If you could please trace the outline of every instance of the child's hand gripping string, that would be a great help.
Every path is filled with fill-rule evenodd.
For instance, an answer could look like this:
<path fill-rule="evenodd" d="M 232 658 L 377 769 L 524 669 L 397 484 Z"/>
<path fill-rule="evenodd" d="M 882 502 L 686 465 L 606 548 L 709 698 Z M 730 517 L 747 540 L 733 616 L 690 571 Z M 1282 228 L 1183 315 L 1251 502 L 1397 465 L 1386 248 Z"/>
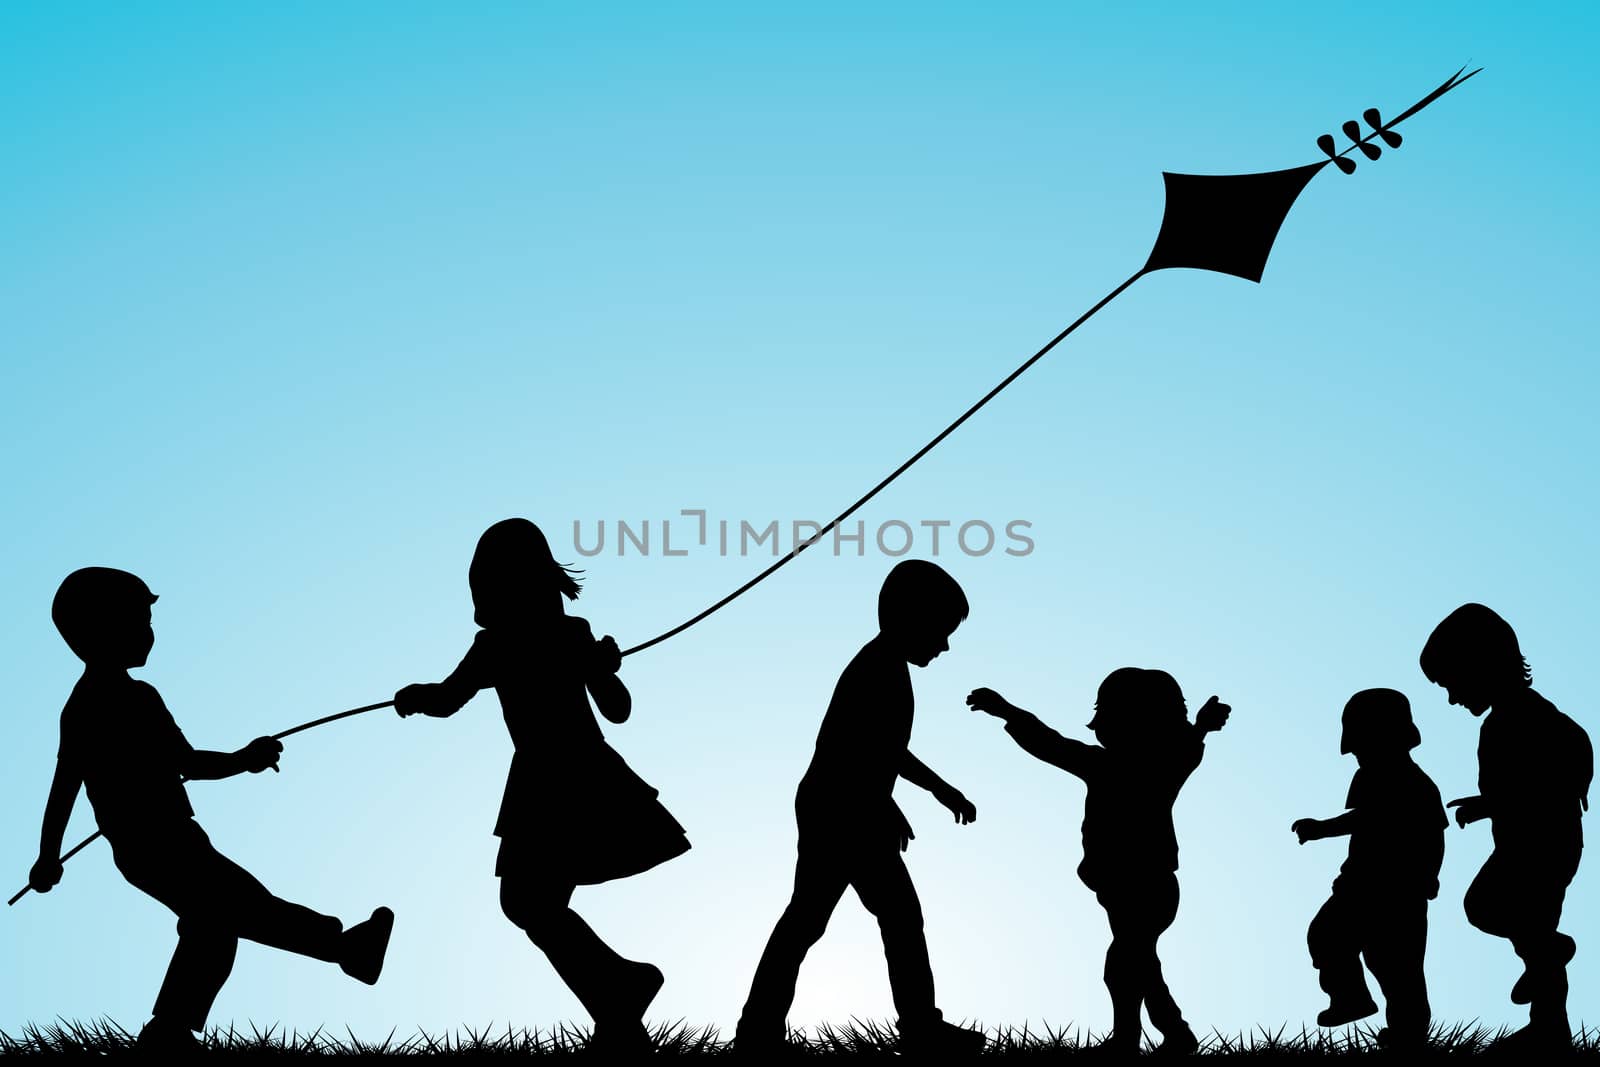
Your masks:
<path fill-rule="evenodd" d="M 405 717 L 421 714 L 433 717 L 449 717 L 458 707 L 451 703 L 441 683 L 419 683 L 408 685 L 396 692 L 393 704 L 398 716 Z"/>
<path fill-rule="evenodd" d="M 62 863 L 53 856 L 40 856 L 31 869 L 29 875 L 29 888 L 38 893 L 47 893 L 62 880 L 64 872 Z"/>
<path fill-rule="evenodd" d="M 621 651 L 613 636 L 608 635 L 595 642 L 592 653 L 593 657 L 592 663 L 596 673 L 610 674 L 614 675 L 620 670 L 622 659 Z"/>
<path fill-rule="evenodd" d="M 244 769 L 252 773 L 259 773 L 269 769 L 279 772 L 278 762 L 284 747 L 282 742 L 270 736 L 263 736 L 254 740 L 234 754 L 239 758 Z"/>

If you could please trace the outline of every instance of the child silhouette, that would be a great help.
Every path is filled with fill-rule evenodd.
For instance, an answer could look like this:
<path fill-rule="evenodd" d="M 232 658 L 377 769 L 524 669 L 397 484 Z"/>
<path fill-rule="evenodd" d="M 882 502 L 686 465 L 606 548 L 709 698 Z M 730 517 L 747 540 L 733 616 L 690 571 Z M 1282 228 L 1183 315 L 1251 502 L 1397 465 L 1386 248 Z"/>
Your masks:
<path fill-rule="evenodd" d="M 633 772 L 604 738 L 589 702 L 590 698 L 609 721 L 620 724 L 631 716 L 631 695 L 617 674 L 622 660 L 613 638 L 595 639 L 586 620 L 565 614 L 562 599 L 576 599 L 580 587 L 570 571 L 557 563 L 542 532 L 529 520 L 514 517 L 492 525 L 480 538 L 468 574 L 479 630 L 461 663 L 442 683 L 406 686 L 394 697 L 398 714 L 449 717 L 482 689 L 495 688 L 515 750 L 495 831 L 501 840 L 496 868 L 503 911 L 539 948 L 594 1020 L 593 1050 L 647 1051 L 651 1041 L 641 1018 L 663 983 L 662 972 L 651 964 L 627 960 L 605 944 L 569 905 L 574 889 L 640 873 L 689 850 L 683 828 L 657 800 L 657 792 Z"/>
<path fill-rule="evenodd" d="M 1422 742 L 1405 695 L 1391 689 L 1368 689 L 1354 695 L 1343 710 L 1341 754 L 1354 754 L 1359 765 L 1350 785 L 1344 813 L 1332 819 L 1301 818 L 1290 826 L 1300 842 L 1349 835 L 1348 857 L 1332 886 L 1332 894 L 1311 922 L 1307 936 L 1311 958 L 1331 1003 L 1316 1018 L 1320 1026 L 1338 1027 L 1377 1012 L 1361 968 L 1363 956 L 1387 999 L 1387 1025 L 1378 1036 L 1383 1046 L 1417 1048 L 1426 1044 L 1430 1015 L 1424 970 L 1428 901 L 1437 897 L 1447 821 L 1438 788 L 1408 753 Z"/>
<path fill-rule="evenodd" d="M 371 985 L 379 978 L 394 918 L 386 907 L 347 931 L 338 919 L 277 898 L 245 870 L 218 853 L 194 818 L 183 783 L 185 779 L 216 779 L 277 768 L 283 745 L 271 737 L 260 737 L 236 752 L 195 750 L 184 737 L 154 686 L 129 677 L 129 669 L 144 666 L 154 642 L 150 610 L 157 598 L 140 578 L 124 571 L 92 566 L 73 572 L 60 584 L 51 613 L 62 638 L 86 666 L 63 709 L 57 765 L 44 816 L 39 858 L 30 872 L 29 887 L 44 894 L 62 879 L 59 847 L 80 787 L 86 791 L 100 831 L 111 846 L 114 863 L 127 880 L 177 914 L 179 940 L 149 1020 L 137 1039 L 140 1048 L 170 1051 L 199 1048 L 192 1032 L 202 1031 L 213 1001 L 230 974 L 240 938 L 340 965 L 347 974 Z"/>
<path fill-rule="evenodd" d="M 1190 724 L 1181 689 L 1164 671 L 1124 667 L 1108 675 L 1099 688 L 1094 715 L 1088 725 L 1100 743 L 1093 745 L 1065 738 L 991 689 L 975 689 L 966 700 L 971 707 L 1002 719 L 1014 740 L 1027 752 L 1084 780 L 1087 790 L 1082 836 L 1084 857 L 1077 874 L 1106 910 L 1113 938 L 1105 959 L 1104 977 L 1113 1005 L 1113 1031 L 1102 1047 L 1111 1052 L 1137 1054 L 1141 1036 L 1141 1004 L 1163 1036 L 1163 1053 L 1195 1052 L 1199 1043 L 1166 986 L 1157 952 L 1158 938 L 1174 921 L 1179 903 L 1178 852 L 1171 812 L 1178 793 L 1203 756 L 1205 734 L 1223 728 L 1231 709 L 1212 696 Z"/>
<path fill-rule="evenodd" d="M 854 888 L 863 905 L 877 918 L 882 935 L 903 1053 L 956 1054 L 981 1050 L 985 1035 L 947 1023 L 937 1007 L 920 903 L 901 855 L 913 834 L 891 795 L 899 777 L 930 791 L 964 825 L 977 817 L 973 804 L 908 751 L 914 713 L 914 696 L 907 664 L 924 667 L 948 648 L 949 637 L 968 613 L 967 598 L 951 576 L 932 562 L 909 560 L 894 566 L 881 587 L 878 605 L 879 631 L 854 657 L 839 678 L 818 734 L 814 756 L 796 791 L 798 855 L 792 896 L 763 951 L 736 1032 L 736 1048 L 745 1054 L 782 1051 L 786 1017 L 794 999 L 799 970 L 809 949 L 820 939 L 845 889 Z"/>
<path fill-rule="evenodd" d="M 1576 952 L 1575 940 L 1557 930 L 1566 891 L 1579 866 L 1583 845 L 1581 821 L 1593 772 L 1593 750 L 1586 731 L 1531 688 L 1531 674 L 1512 627 L 1483 604 L 1465 604 L 1445 618 L 1431 634 L 1419 659 L 1424 674 L 1448 692 L 1449 702 L 1484 718 L 1478 745 L 1480 795 L 1450 801 L 1460 827 L 1489 818 L 1494 850 L 1466 892 L 1464 907 L 1470 923 L 1487 934 L 1507 938 L 1526 968 L 1511 991 L 1512 1002 L 1529 1005 L 1529 1026 L 1511 1036 L 1516 1044 L 1565 1048 L 1570 1045 L 1566 966 Z"/>

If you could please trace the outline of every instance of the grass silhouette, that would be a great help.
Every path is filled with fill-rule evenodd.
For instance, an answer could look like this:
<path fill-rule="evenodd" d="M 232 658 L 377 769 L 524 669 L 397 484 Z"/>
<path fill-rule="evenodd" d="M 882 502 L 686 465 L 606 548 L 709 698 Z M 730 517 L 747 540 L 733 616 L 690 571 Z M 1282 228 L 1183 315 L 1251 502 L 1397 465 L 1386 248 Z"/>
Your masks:
<path fill-rule="evenodd" d="M 305 1034 L 272 1026 L 243 1030 L 232 1027 L 210 1029 L 203 1038 L 206 1052 L 233 1057 L 388 1057 L 412 1059 L 433 1056 L 505 1057 L 582 1055 L 590 1034 L 580 1027 L 562 1026 L 546 1031 L 505 1027 L 464 1028 L 448 1033 L 419 1033 L 401 1038 L 396 1030 L 376 1041 L 318 1030 Z M 1215 1032 L 1203 1041 L 1199 1055 L 1210 1060 L 1245 1058 L 1258 1062 L 1282 1058 L 1374 1056 L 1389 1058 L 1378 1046 L 1375 1029 L 1357 1026 L 1331 1032 L 1264 1028 L 1231 1036 Z M 0 1056 L 133 1055 L 136 1033 L 110 1020 L 27 1025 L 16 1036 L 0 1030 Z M 794 1058 L 897 1058 L 893 1026 L 854 1019 L 847 1024 L 791 1033 Z M 982 1058 L 1046 1058 L 1090 1052 L 1102 1036 L 1070 1025 L 1062 1028 L 1003 1027 L 989 1030 L 990 1042 Z M 657 1058 L 694 1058 L 733 1055 L 715 1028 L 678 1022 L 653 1028 Z M 1506 1031 L 1465 1023 L 1434 1026 L 1429 1049 L 1419 1057 L 1430 1059 L 1475 1056 L 1487 1052 Z M 1600 1032 L 1583 1028 L 1574 1034 L 1574 1055 L 1600 1058 Z"/>

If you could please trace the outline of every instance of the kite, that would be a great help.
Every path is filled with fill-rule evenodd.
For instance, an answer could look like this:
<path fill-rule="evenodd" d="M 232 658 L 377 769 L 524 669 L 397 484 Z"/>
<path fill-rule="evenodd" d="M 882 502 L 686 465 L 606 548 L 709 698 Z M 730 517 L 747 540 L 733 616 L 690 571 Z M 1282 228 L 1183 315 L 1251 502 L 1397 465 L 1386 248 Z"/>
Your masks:
<path fill-rule="evenodd" d="M 1164 172 L 1166 202 L 1161 226 L 1147 262 L 1049 341 L 940 432 L 821 529 L 727 595 L 679 625 L 622 651 L 625 658 L 683 633 L 753 589 L 872 500 L 1064 340 L 1140 278 L 1154 271 L 1177 268 L 1208 270 L 1260 283 L 1274 242 L 1291 208 L 1310 181 L 1330 163 L 1349 176 L 1358 168 L 1350 154 L 1358 152 L 1371 162 L 1382 156 L 1378 141 L 1393 150 L 1403 143 L 1395 127 L 1482 70 L 1461 68 L 1441 85 L 1387 122 L 1375 107 L 1362 112 L 1367 131 L 1355 119 L 1344 122 L 1340 128 L 1351 143 L 1338 152 L 1334 136 L 1324 133 L 1315 141 L 1325 158 L 1313 163 L 1282 170 L 1249 174 L 1203 175 Z M 345 718 L 392 706 L 391 700 L 332 714 L 272 735 L 278 739 Z M 64 863 L 100 836 L 98 831 L 61 856 Z M 12 906 L 30 890 L 26 886 L 7 902 Z"/>

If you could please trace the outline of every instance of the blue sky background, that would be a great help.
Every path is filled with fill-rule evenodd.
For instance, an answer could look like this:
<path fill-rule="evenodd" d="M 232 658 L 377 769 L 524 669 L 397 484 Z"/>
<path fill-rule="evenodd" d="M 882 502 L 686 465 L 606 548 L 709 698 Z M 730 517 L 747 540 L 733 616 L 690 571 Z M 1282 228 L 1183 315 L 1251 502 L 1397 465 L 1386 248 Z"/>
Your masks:
<path fill-rule="evenodd" d="M 1540 690 L 1593 731 L 1596 696 L 1593 290 L 1594 8 L 1217 5 L 636 5 L 10 4 L 0 10 L 0 439 L 7 521 L 0 528 L 0 629 L 7 683 L 0 859 L 19 886 L 33 857 L 63 702 L 78 670 L 47 618 L 59 578 L 87 563 L 131 568 L 161 593 L 150 679 L 196 743 L 222 748 L 447 672 L 473 634 L 465 568 L 481 528 L 513 513 L 539 521 L 569 558 L 572 521 L 661 520 L 693 507 L 736 521 L 827 519 L 1144 260 L 1162 215 L 1161 173 L 1271 170 L 1316 159 L 1314 138 L 1371 105 L 1394 114 L 1469 60 L 1486 72 L 1403 126 L 1406 146 L 1348 177 L 1323 172 L 1288 219 L 1262 285 L 1189 270 L 1145 278 L 862 514 L 864 521 L 1031 521 L 1032 555 L 938 556 L 969 590 L 973 615 L 917 684 L 915 751 L 976 801 L 979 821 L 958 828 L 930 798 L 901 789 L 943 1007 L 987 1023 L 1107 1026 L 1103 915 L 1075 878 L 1083 791 L 963 708 L 966 691 L 987 684 L 1080 736 L 1098 680 L 1124 664 L 1170 669 L 1196 706 L 1218 692 L 1236 711 L 1178 803 L 1184 909 L 1161 945 L 1173 991 L 1199 1028 L 1299 1025 L 1322 1005 L 1302 937 L 1344 853 L 1338 841 L 1296 847 L 1289 821 L 1339 811 L 1353 763 L 1338 754 L 1338 711 L 1354 690 L 1393 685 L 1412 696 L 1425 742 L 1416 755 L 1448 798 L 1475 791 L 1475 723 L 1421 677 L 1415 658 L 1432 624 L 1464 600 L 1495 605 L 1519 630 Z M 510 747 L 492 695 L 445 723 L 370 716 L 293 739 L 281 773 L 190 788 L 212 838 L 281 894 L 352 919 L 385 902 L 400 916 L 384 981 L 370 990 L 323 965 L 246 945 L 212 1021 L 384 1031 L 582 1019 L 544 960 L 497 911 L 491 830 Z M 691 832 L 693 852 L 640 878 L 579 892 L 577 907 L 627 955 L 659 961 L 669 978 L 652 1016 L 731 1025 L 792 874 L 792 797 L 837 673 L 873 631 L 875 589 L 892 560 L 812 552 L 715 619 L 625 665 L 637 717 L 608 734 Z M 71 863 L 59 889 L 0 915 L 0 1030 L 59 1016 L 143 1022 L 175 938 L 171 914 L 121 881 L 100 845 Z M 627 645 L 672 626 L 747 578 L 763 561 L 701 552 L 595 557 L 579 611 Z M 1437 1016 L 1513 1024 L 1511 949 L 1466 926 L 1459 899 L 1490 844 L 1485 826 L 1451 832 L 1427 967 Z M 795 1023 L 892 1015 L 874 924 L 850 898 L 803 972 Z M 1573 1017 L 1600 1020 L 1600 928 L 1587 867 L 1569 893 Z M 93 828 L 82 800 L 68 840 Z"/>

